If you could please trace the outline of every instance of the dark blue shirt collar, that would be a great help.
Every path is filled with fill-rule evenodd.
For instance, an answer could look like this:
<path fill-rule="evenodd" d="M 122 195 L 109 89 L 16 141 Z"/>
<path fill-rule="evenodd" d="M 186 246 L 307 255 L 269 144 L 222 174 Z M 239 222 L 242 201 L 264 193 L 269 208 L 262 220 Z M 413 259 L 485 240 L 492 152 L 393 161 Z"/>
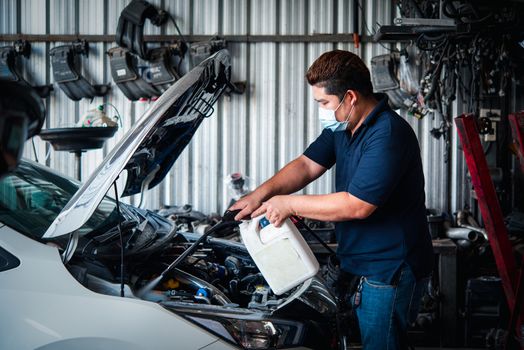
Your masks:
<path fill-rule="evenodd" d="M 379 101 L 377 105 L 375 107 L 368 115 L 365 119 L 362 124 L 363 126 L 366 125 L 373 123 L 380 114 L 384 111 L 390 109 L 388 102 L 388 98 L 386 94 L 382 93 L 375 93 L 373 95 L 376 100 Z"/>

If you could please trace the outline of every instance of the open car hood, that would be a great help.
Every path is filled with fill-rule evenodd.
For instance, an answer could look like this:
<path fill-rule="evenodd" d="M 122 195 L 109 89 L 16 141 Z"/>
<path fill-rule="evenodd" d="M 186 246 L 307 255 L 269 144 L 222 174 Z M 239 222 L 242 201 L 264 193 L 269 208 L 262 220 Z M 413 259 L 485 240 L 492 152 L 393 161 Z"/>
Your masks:
<path fill-rule="evenodd" d="M 128 171 L 127 181 L 122 196 L 132 195 L 153 187 L 160 183 L 189 142 L 203 120 L 213 113 L 213 105 L 230 84 L 230 72 L 229 53 L 225 50 L 221 50 L 202 62 L 170 87 L 151 107 L 115 147 L 66 205 L 42 237 L 48 239 L 68 234 L 80 228 L 91 216 L 106 193 L 124 169 Z"/>

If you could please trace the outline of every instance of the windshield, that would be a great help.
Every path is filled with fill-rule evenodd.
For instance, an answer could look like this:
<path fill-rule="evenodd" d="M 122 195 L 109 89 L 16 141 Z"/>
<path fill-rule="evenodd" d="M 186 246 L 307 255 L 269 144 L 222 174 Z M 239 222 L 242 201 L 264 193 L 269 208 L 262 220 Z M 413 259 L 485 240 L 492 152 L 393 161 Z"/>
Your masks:
<path fill-rule="evenodd" d="M 31 238 L 40 239 L 57 216 L 79 188 L 80 183 L 72 179 L 63 176 L 34 162 L 22 160 L 17 169 L 0 180 L 0 222 L 5 224 Z M 117 225 L 116 203 L 106 195 L 91 217 L 78 231 L 82 233 L 105 230 Z"/>

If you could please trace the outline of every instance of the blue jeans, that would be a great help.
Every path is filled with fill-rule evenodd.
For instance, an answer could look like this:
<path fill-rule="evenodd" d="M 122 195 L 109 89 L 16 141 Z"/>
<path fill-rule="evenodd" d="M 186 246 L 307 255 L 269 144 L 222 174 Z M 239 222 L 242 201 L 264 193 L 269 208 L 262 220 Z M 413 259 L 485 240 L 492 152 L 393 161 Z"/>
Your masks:
<path fill-rule="evenodd" d="M 361 298 L 360 303 L 356 308 L 356 314 L 358 319 L 364 350 L 386 350 L 407 349 L 406 337 L 408 327 L 415 321 L 423 294 L 427 289 L 429 277 L 416 281 L 411 269 L 406 265 L 401 269 L 396 286 L 370 280 L 364 277 L 361 281 Z M 354 306 L 355 295 L 350 300 Z"/>

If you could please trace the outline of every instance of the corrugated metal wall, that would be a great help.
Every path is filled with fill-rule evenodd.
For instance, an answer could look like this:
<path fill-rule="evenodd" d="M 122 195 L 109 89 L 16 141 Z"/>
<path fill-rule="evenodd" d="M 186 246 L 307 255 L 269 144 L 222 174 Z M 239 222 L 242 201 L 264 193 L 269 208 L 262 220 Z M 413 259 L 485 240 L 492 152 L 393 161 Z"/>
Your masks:
<path fill-rule="evenodd" d="M 223 211 L 229 197 L 224 179 L 227 174 L 240 171 L 259 184 L 268 178 L 289 161 L 298 156 L 320 131 L 315 104 L 304 78 L 306 69 L 321 53 L 336 48 L 357 52 L 368 64 L 372 56 L 387 52 L 387 47 L 364 42 L 358 50 L 350 43 L 227 43 L 232 56 L 233 81 L 247 81 L 248 89 L 245 94 L 222 98 L 214 115 L 205 121 L 164 182 L 147 194 L 147 206 L 154 208 L 162 204 L 190 204 L 204 212 Z M 352 0 L 292 0 L 157 0 L 152 2 L 174 14 L 182 33 L 211 35 L 244 34 L 257 35 L 340 33 L 352 33 Z M 0 0 L 0 33 L 45 34 L 115 34 L 118 16 L 129 0 Z M 128 101 L 115 85 L 107 97 L 74 103 L 55 85 L 55 93 L 46 101 L 48 113 L 46 127 L 73 126 L 83 112 L 105 102 L 113 103 L 123 116 L 124 125 L 103 149 L 85 153 L 82 162 L 82 178 L 87 178 L 108 152 L 149 107 L 149 103 Z M 419 137 L 424 163 L 428 207 L 446 210 L 448 205 L 447 190 L 449 181 L 444 160 L 444 142 L 430 137 L 429 130 L 440 125 L 440 117 L 427 116 L 423 121 L 406 116 Z M 34 43 L 31 59 L 24 61 L 24 71 L 28 80 L 36 84 L 52 83 L 52 73 L 48 58 L 49 49 L 61 43 Z M 394 11 L 391 0 L 362 1 L 362 34 L 368 34 L 377 24 L 391 24 Z M 111 78 L 105 51 L 116 44 L 90 43 L 89 59 L 83 61 L 85 70 L 94 83 L 107 83 Z M 35 144 L 38 160 L 73 177 L 73 154 L 54 151 L 36 136 Z M 453 210 L 463 205 L 462 188 L 464 171 L 454 132 L 453 149 L 451 156 L 453 173 L 451 185 L 455 199 L 451 205 Z M 332 171 L 305 189 L 307 193 L 326 193 L 332 190 Z M 147 34 L 175 34 L 174 27 L 170 24 L 162 28 L 147 27 Z M 31 145 L 27 144 L 25 156 L 36 159 Z"/>

